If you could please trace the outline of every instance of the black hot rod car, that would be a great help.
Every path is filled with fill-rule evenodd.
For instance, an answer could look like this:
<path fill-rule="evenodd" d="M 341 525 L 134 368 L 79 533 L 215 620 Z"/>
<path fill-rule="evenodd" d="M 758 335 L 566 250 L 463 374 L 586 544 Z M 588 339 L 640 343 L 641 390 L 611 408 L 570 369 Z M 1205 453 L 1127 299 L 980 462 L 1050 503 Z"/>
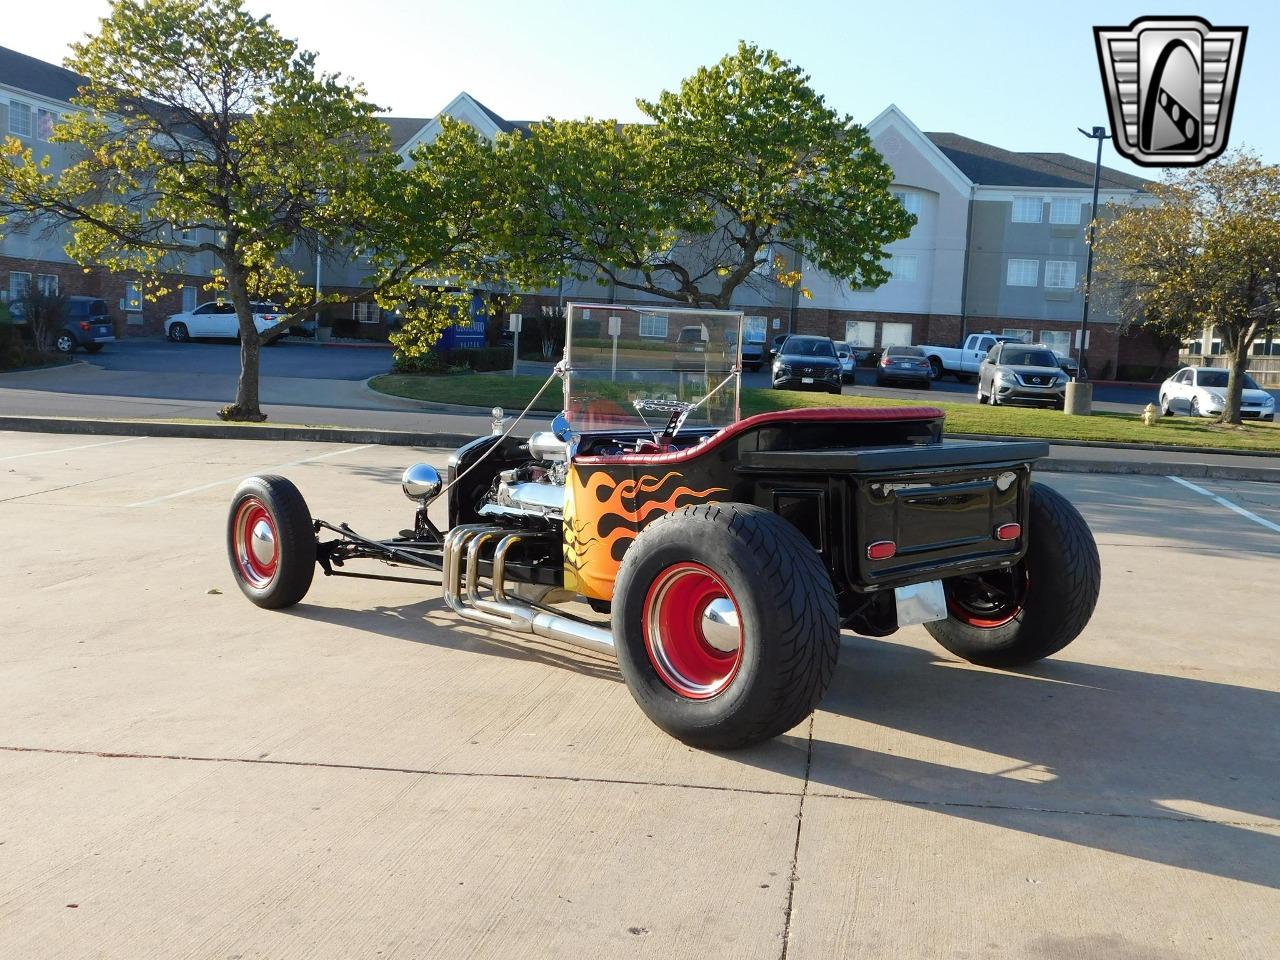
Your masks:
<path fill-rule="evenodd" d="M 660 727 L 689 744 L 712 748 L 738 747 L 773 737 L 801 722 L 817 706 L 833 676 L 842 628 L 881 637 L 909 624 L 922 624 L 948 651 L 977 664 L 1011 668 L 1051 655 L 1073 641 L 1088 623 L 1098 595 L 1101 567 L 1093 538 L 1082 516 L 1058 492 L 1032 481 L 1031 464 L 1049 451 L 1043 441 L 981 443 L 944 440 L 942 412 L 928 407 L 795 409 L 738 417 L 740 342 L 708 335 L 694 371 L 676 345 L 657 350 L 651 341 L 690 322 L 742 331 L 741 315 L 733 312 L 660 311 L 604 305 L 571 304 L 565 357 L 545 386 L 562 377 L 566 408 L 549 431 L 522 437 L 500 426 L 453 453 L 444 477 L 426 463 L 408 467 L 402 490 L 417 506 L 412 527 L 389 539 L 373 539 L 313 517 L 296 486 L 278 476 L 251 477 L 236 491 L 226 532 L 232 569 L 243 592 L 262 608 L 286 608 L 305 597 L 317 566 L 327 575 L 366 576 L 346 569 L 357 558 L 441 571 L 444 600 L 461 618 L 613 654 L 637 703 Z M 446 493 L 447 524 L 433 523 L 427 507 Z M 591 313 L 609 317 L 610 342 L 601 338 Z M 728 342 L 722 353 L 705 346 Z"/>

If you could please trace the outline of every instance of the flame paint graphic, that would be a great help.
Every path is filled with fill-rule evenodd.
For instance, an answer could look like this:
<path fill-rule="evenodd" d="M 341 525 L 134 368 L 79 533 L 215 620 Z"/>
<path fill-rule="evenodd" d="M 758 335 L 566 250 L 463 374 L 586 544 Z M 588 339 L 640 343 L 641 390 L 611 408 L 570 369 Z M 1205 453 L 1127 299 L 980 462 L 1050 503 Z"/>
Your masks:
<path fill-rule="evenodd" d="M 594 472 L 584 481 L 579 470 L 573 469 L 566 488 L 566 506 L 563 526 L 566 587 L 590 597 L 610 600 L 621 559 L 638 533 L 654 520 L 679 507 L 705 501 L 728 488 L 710 487 L 700 490 L 679 482 L 684 479 L 678 471 L 670 471 L 662 476 L 642 476 L 618 481 L 605 470 Z"/>

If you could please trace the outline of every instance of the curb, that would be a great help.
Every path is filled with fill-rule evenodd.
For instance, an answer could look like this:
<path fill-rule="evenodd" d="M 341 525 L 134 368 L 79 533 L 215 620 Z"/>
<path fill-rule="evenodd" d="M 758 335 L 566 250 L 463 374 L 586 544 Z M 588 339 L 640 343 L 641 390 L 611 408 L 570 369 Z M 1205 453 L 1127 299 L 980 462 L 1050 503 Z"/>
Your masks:
<path fill-rule="evenodd" d="M 220 422 L 186 423 L 158 420 L 109 420 L 48 417 L 0 416 L 0 430 L 91 435 L 246 440 L 278 440 L 417 447 L 457 448 L 483 434 L 479 431 L 467 434 L 401 431 L 362 428 L 297 425 L 229 424 Z M 1280 483 L 1280 467 L 1258 467 L 1196 462 L 1162 462 L 1154 463 L 1056 458 L 1051 456 L 1037 462 L 1035 470 L 1054 473 L 1160 476 Z"/>

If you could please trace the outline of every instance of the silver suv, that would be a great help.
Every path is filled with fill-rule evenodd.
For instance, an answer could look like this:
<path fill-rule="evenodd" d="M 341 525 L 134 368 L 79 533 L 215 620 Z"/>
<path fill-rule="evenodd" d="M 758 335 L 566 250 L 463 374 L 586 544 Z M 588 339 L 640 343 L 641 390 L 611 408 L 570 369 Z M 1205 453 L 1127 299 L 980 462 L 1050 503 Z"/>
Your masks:
<path fill-rule="evenodd" d="M 979 403 L 999 404 L 1009 402 L 1024 402 L 1052 406 L 1060 409 L 1064 406 L 1066 385 L 1069 377 L 1060 367 L 1055 353 L 1047 346 L 1005 341 L 993 345 L 979 367 L 977 395 Z"/>

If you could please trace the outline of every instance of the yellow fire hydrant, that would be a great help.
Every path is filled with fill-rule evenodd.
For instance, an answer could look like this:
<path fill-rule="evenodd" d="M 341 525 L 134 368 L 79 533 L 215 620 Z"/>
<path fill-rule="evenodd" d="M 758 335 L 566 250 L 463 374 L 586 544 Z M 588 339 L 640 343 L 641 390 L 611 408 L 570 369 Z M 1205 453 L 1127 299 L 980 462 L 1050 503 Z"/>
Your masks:
<path fill-rule="evenodd" d="M 1158 407 L 1154 403 L 1150 403 L 1143 409 L 1142 416 L 1143 425 L 1151 426 L 1161 417 L 1161 413 Z"/>

